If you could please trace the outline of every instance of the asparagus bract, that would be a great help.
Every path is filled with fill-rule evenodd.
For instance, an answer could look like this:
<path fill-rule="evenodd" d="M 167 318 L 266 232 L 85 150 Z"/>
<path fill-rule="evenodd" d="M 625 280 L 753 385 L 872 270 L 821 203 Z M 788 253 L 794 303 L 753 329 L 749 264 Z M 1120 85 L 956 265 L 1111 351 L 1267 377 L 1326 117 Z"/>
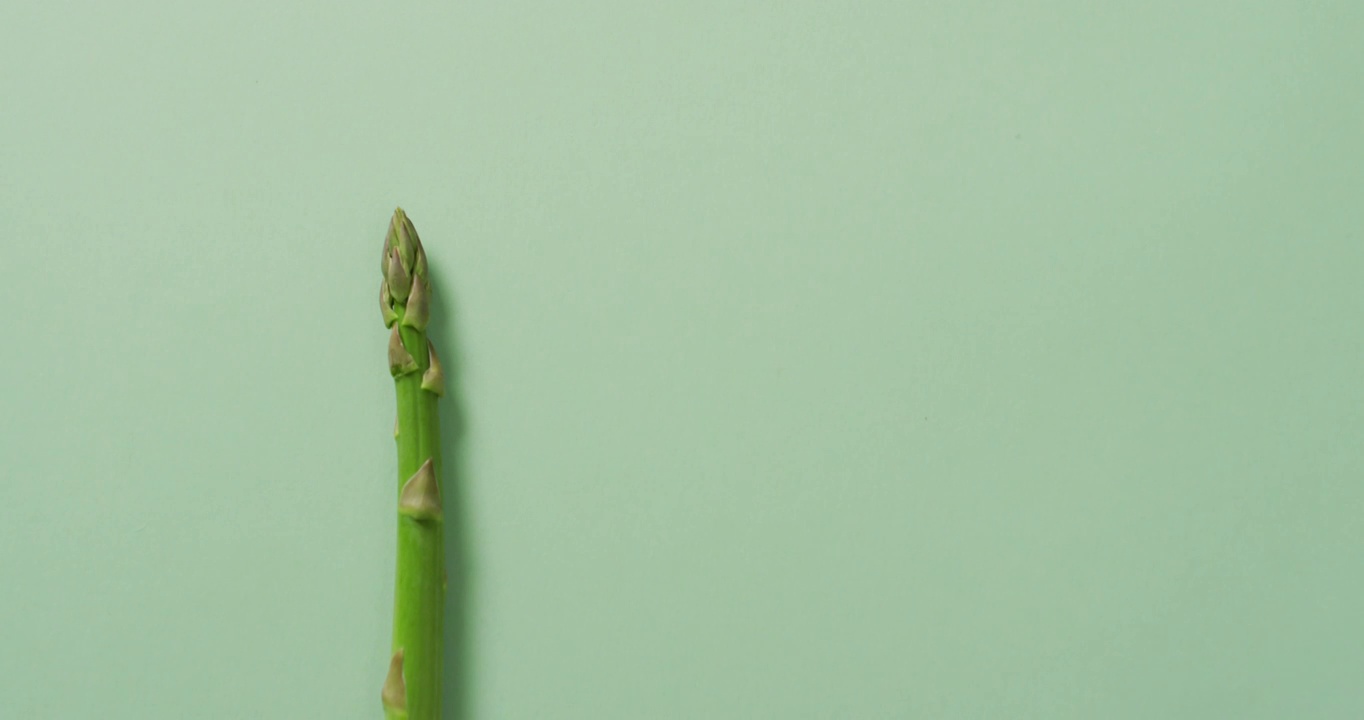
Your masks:
<path fill-rule="evenodd" d="M 394 378 L 397 401 L 395 432 L 398 462 L 397 507 L 397 558 L 391 663 L 380 695 L 387 720 L 440 720 L 443 614 L 445 588 L 440 482 L 441 464 L 437 402 L 444 389 L 443 372 L 425 332 L 429 321 L 431 287 L 425 254 L 415 229 L 401 207 L 394 212 L 384 243 L 380 295 L 383 324 L 391 329 L 388 350 L 390 372 Z"/>

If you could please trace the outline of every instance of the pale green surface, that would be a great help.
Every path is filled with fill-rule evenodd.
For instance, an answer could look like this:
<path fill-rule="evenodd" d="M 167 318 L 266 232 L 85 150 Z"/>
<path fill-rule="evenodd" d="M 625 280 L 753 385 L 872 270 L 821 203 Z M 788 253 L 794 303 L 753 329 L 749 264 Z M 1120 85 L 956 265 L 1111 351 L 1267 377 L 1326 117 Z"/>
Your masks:
<path fill-rule="evenodd" d="M 454 3 L 385 7 L 360 3 L 6 3 L 0 20 L 0 632 L 0 718 L 376 719 L 388 648 L 393 556 L 391 389 L 377 299 L 378 247 L 395 204 L 412 213 L 458 323 L 437 327 L 469 427 L 462 469 L 473 571 L 470 703 L 477 719 L 802 718 L 1361 718 L 1364 702 L 1364 6 L 1357 2 L 952 3 L 704 2 Z"/>

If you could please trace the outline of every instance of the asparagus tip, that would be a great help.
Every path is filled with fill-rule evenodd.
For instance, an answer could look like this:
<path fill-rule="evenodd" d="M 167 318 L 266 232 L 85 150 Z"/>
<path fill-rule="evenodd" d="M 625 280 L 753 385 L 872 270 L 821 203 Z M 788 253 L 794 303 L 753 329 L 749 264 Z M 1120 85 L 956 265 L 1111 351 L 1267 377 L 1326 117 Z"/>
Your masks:
<path fill-rule="evenodd" d="M 386 278 L 391 298 L 400 303 L 406 303 L 411 288 L 412 278 L 409 268 L 410 264 L 403 261 L 399 247 L 394 247 L 389 250 L 388 273 Z"/>
<path fill-rule="evenodd" d="M 395 209 L 390 224 L 389 237 L 391 244 L 395 246 L 405 270 L 410 273 L 414 270 L 417 251 L 421 245 L 413 224 L 400 207 Z"/>
<path fill-rule="evenodd" d="M 381 304 L 381 311 L 385 327 L 392 327 L 399 319 L 397 314 L 393 307 L 393 301 L 388 289 L 387 281 L 386 279 L 381 282 L 381 292 L 380 296 Z"/>
<path fill-rule="evenodd" d="M 413 271 L 414 275 L 426 278 L 428 274 L 428 266 L 425 252 L 423 247 L 419 244 L 416 251 L 415 265 Z"/>

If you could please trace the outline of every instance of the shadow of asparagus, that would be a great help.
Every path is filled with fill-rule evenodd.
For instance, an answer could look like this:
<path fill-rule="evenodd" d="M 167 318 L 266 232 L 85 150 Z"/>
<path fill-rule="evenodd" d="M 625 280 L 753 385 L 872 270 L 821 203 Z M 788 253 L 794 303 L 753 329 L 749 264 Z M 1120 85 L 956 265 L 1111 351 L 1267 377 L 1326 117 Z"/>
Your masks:
<path fill-rule="evenodd" d="M 470 698 L 472 636 L 469 630 L 471 593 L 470 536 L 468 530 L 465 489 L 468 478 L 464 447 L 467 422 L 461 390 L 462 364 L 454 306 L 449 300 L 454 290 L 445 277 L 434 265 L 430 269 L 434 289 L 430 325 L 436 330 L 430 334 L 441 359 L 446 378 L 446 392 L 440 404 L 440 441 L 443 453 L 441 492 L 444 518 L 445 567 L 448 582 L 444 612 L 443 720 L 467 720 L 471 717 Z"/>

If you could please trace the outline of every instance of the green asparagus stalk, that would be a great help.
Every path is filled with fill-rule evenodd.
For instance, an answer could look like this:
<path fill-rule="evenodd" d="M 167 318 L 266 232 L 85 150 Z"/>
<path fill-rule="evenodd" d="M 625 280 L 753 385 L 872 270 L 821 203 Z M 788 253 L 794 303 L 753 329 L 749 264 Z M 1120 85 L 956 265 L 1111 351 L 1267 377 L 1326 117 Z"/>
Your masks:
<path fill-rule="evenodd" d="M 380 297 L 384 324 L 391 329 L 388 351 L 390 370 L 396 386 L 397 416 L 394 430 L 398 461 L 397 522 L 397 557 L 391 663 L 381 694 L 386 720 L 436 720 L 440 719 L 443 613 L 445 589 L 441 494 L 440 490 L 441 462 L 437 401 L 444 392 L 444 377 L 434 347 L 429 343 L 426 332 L 430 314 L 431 289 L 426 257 L 415 228 L 400 207 L 394 212 L 384 243 Z"/>

